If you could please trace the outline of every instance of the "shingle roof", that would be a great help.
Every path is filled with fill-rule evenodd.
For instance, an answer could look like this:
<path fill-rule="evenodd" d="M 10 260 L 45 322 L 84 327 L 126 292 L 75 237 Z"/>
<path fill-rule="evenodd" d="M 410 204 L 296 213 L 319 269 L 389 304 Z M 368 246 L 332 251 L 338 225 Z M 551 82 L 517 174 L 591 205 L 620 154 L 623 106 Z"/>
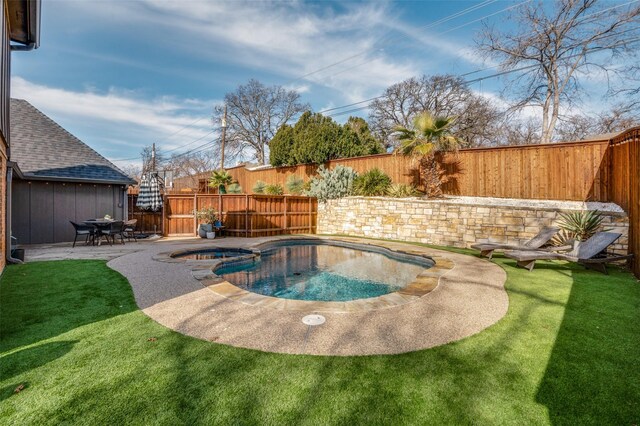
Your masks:
<path fill-rule="evenodd" d="M 97 182 L 131 184 L 136 183 L 114 165 L 76 137 L 71 134 L 28 102 L 20 99 L 11 99 L 10 122 L 10 160 L 16 162 L 25 178 L 43 179 L 48 178 L 73 181 L 75 180 Z"/>

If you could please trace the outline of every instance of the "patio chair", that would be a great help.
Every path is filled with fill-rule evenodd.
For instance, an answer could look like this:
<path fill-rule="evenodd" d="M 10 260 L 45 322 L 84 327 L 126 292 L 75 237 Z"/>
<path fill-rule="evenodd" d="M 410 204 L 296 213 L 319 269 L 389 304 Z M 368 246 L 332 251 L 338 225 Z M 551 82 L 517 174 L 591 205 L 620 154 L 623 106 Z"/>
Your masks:
<path fill-rule="evenodd" d="M 96 229 L 94 226 L 90 225 L 79 224 L 72 221 L 70 221 L 75 230 L 75 234 L 73 243 L 72 247 L 76 247 L 75 246 L 78 236 L 85 236 L 85 245 L 95 238 L 96 233 Z"/>
<path fill-rule="evenodd" d="M 137 239 L 135 233 L 137 225 L 137 219 L 132 219 L 125 222 L 124 223 L 123 231 L 122 234 L 126 237 L 128 241 L 132 241 L 131 240 L 132 237 L 136 243 Z"/>
<path fill-rule="evenodd" d="M 124 221 L 115 221 L 111 223 L 107 227 L 100 229 L 100 238 L 105 237 L 107 238 L 107 242 L 112 246 L 115 241 L 116 236 L 120 236 L 121 242 L 124 245 L 124 238 L 123 234 L 124 226 Z"/>
<path fill-rule="evenodd" d="M 472 245 L 471 248 L 479 250 L 481 255 L 491 259 L 494 251 L 517 250 L 523 251 L 526 250 L 539 250 L 542 246 L 546 244 L 558 233 L 560 229 L 556 227 L 544 227 L 539 233 L 532 238 L 521 245 L 513 244 L 491 243 L 480 243 Z M 551 249 L 556 251 L 561 250 L 566 250 L 571 249 L 571 246 L 565 246 L 561 247 L 556 247 Z"/>
<path fill-rule="evenodd" d="M 516 260 L 518 266 L 525 268 L 531 271 L 534 267 L 536 260 L 564 260 L 578 263 L 584 266 L 588 269 L 592 269 L 607 274 L 606 264 L 617 261 L 630 260 L 634 254 L 624 255 L 601 255 L 605 250 L 619 238 L 622 234 L 607 232 L 598 232 L 586 241 L 582 242 L 576 242 L 572 251 L 565 253 L 556 253 L 542 250 L 532 251 L 524 251 L 520 250 L 512 251 L 507 251 L 503 254 L 509 258 Z"/>
<path fill-rule="evenodd" d="M 222 232 L 224 231 L 225 227 L 221 221 L 220 220 L 216 220 L 213 225 L 212 227 L 214 232 L 215 232 L 219 235 L 222 236 Z"/>

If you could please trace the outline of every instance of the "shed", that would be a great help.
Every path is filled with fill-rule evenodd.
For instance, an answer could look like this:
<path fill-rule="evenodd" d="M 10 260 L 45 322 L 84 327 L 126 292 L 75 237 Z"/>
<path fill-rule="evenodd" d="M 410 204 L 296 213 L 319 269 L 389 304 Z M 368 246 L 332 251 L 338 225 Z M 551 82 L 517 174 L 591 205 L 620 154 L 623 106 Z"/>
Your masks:
<path fill-rule="evenodd" d="M 69 221 L 80 222 L 87 219 L 109 215 L 116 219 L 127 218 L 127 187 L 135 182 L 112 163 L 59 125 L 25 100 L 11 99 L 10 129 L 11 133 L 11 159 L 15 172 L 12 184 L 12 231 L 20 244 L 52 243 L 73 241 L 74 231 Z"/>

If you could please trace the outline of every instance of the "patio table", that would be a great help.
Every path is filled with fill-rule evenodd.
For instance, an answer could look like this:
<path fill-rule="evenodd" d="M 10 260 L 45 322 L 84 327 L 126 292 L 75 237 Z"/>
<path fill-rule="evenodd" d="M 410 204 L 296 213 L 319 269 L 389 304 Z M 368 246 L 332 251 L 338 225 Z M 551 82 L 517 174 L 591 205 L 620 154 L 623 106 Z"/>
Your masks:
<path fill-rule="evenodd" d="M 101 239 L 102 234 L 102 230 L 108 229 L 115 220 L 109 219 L 99 218 L 97 219 L 90 219 L 83 221 L 84 224 L 94 226 L 96 229 L 96 235 L 98 239 L 97 245 L 100 246 L 102 238 Z M 95 237 L 94 235 L 94 246 L 95 244 Z"/>

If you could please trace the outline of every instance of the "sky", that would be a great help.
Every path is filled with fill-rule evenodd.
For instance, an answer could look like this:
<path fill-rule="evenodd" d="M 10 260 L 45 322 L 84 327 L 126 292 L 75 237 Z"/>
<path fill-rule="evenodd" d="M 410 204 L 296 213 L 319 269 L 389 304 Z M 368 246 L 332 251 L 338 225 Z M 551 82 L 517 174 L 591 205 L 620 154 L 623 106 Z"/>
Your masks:
<path fill-rule="evenodd" d="M 42 0 L 41 48 L 30 52 L 14 52 L 12 60 L 12 97 L 25 99 L 104 156 L 122 166 L 137 162 L 142 148 L 155 142 L 164 152 L 179 153 L 216 139 L 218 124 L 210 120 L 213 107 L 222 103 L 224 95 L 250 79 L 299 91 L 302 101 L 310 104 L 315 112 L 361 101 L 381 94 L 387 86 L 413 76 L 437 74 L 462 74 L 496 65 L 484 60 L 475 49 L 475 37 L 485 21 L 488 25 L 509 26 L 509 8 L 517 7 L 521 1 L 345 1 L 229 2 L 131 0 L 89 1 Z M 471 89 L 497 99 L 501 86 L 499 79 L 474 84 Z M 335 119 L 343 122 L 349 115 L 337 115 Z M 367 110 L 352 112 L 366 118 Z"/>

